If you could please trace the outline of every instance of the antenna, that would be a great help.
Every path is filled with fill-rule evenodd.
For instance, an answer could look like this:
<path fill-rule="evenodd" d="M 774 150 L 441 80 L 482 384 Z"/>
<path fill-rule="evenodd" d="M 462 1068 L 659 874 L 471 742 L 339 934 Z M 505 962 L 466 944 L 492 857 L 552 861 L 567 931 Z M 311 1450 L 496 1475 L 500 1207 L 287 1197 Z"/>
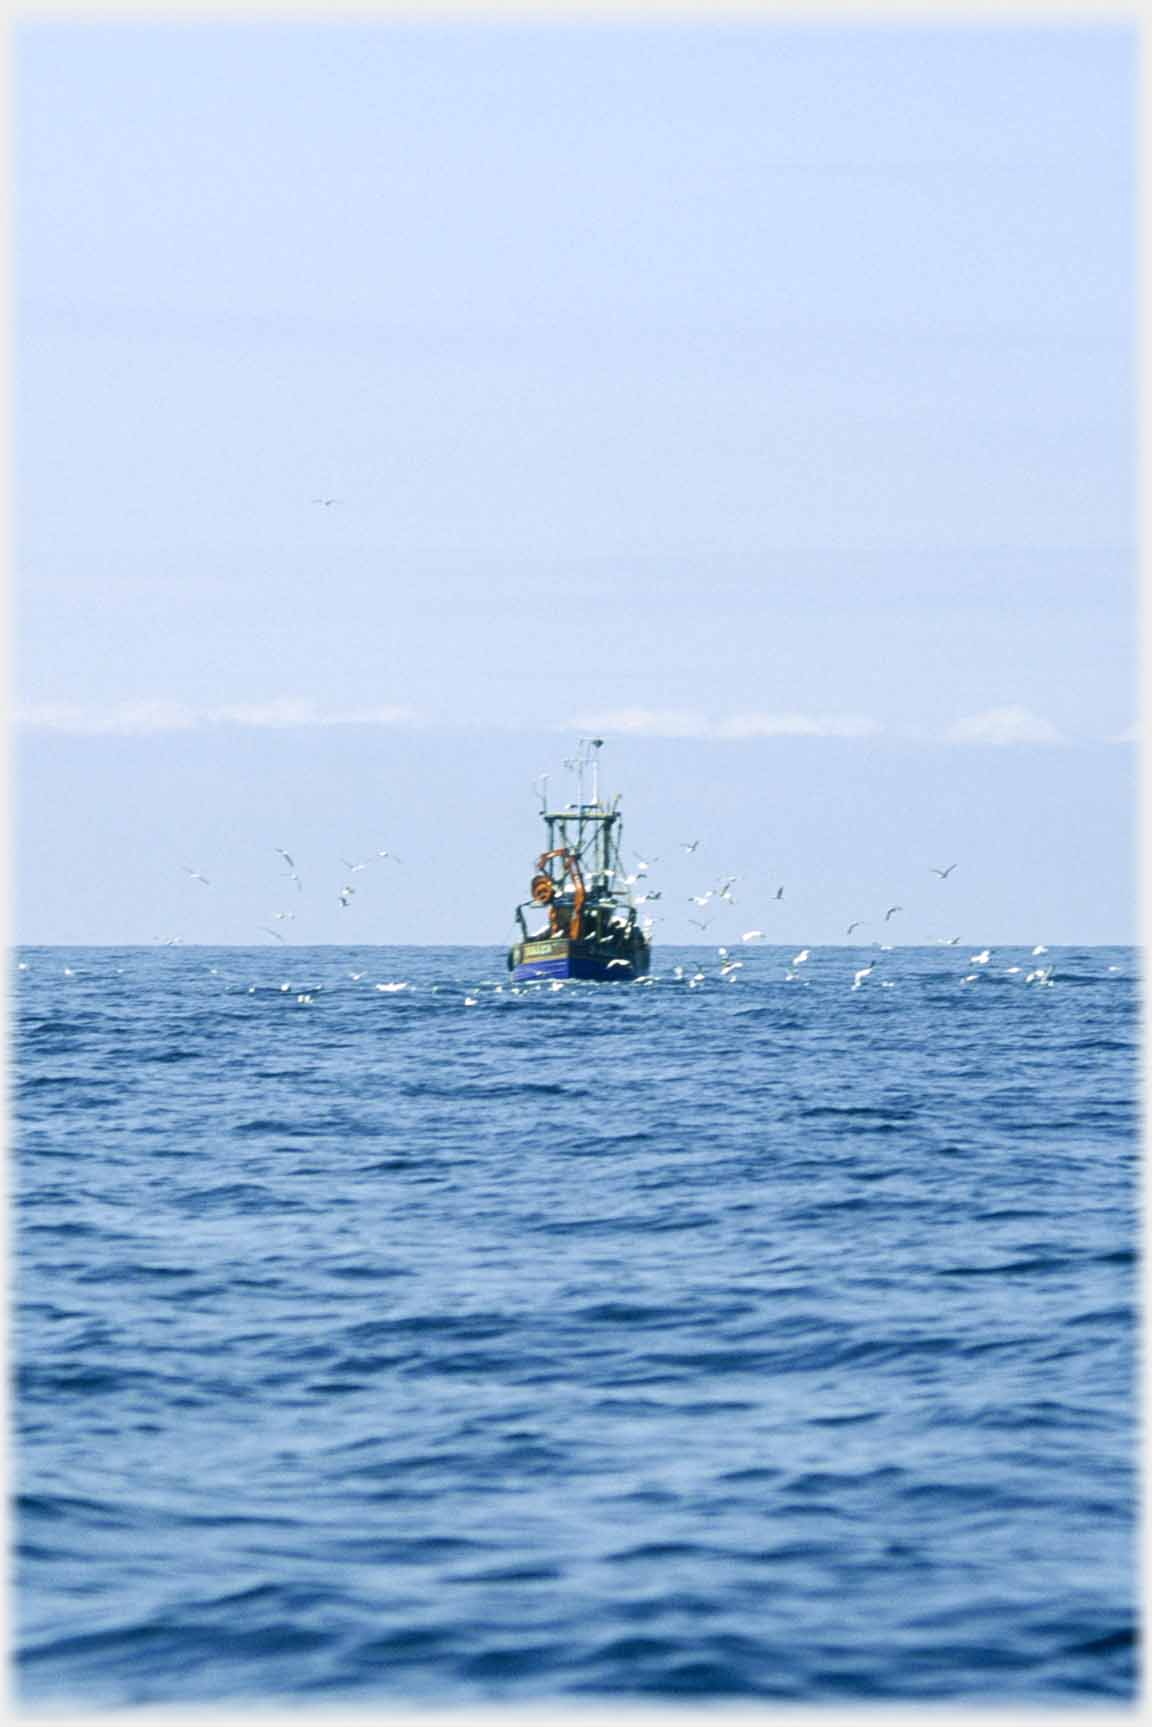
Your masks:
<path fill-rule="evenodd" d="M 547 788 L 549 776 L 545 773 L 538 776 L 533 783 L 534 788 L 541 804 L 541 813 L 545 813 L 547 809 Z"/>
<path fill-rule="evenodd" d="M 603 746 L 604 740 L 600 738 L 580 738 L 579 743 L 582 753 L 580 762 L 581 770 L 587 758 L 586 752 L 589 748 L 594 752 L 591 757 L 592 775 L 592 805 L 599 808 L 598 753 Z M 581 776 L 581 802 L 582 800 L 582 774 Z"/>

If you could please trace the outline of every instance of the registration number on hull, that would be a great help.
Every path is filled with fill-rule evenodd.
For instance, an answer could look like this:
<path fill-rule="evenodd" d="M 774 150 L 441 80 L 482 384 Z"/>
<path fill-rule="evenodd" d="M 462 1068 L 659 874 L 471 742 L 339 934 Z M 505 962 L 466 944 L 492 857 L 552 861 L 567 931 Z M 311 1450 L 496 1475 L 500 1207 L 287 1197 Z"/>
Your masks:
<path fill-rule="evenodd" d="M 568 953 L 568 943 L 564 940 L 555 941 L 544 940 L 542 941 L 530 941 L 523 944 L 521 952 L 522 961 L 527 961 L 563 957 Z"/>

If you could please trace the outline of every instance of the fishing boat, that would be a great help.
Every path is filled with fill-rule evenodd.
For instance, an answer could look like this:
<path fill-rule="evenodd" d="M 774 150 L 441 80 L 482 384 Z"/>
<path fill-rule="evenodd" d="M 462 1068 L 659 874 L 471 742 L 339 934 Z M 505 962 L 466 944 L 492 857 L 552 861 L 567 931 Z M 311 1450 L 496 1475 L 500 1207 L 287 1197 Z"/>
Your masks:
<path fill-rule="evenodd" d="M 621 859 L 621 822 L 618 793 L 609 804 L 600 800 L 598 765 L 603 739 L 581 740 L 579 755 L 568 764 L 577 775 L 577 799 L 562 809 L 549 810 L 546 779 L 542 781 L 540 813 L 547 831 L 547 844 L 537 860 L 528 898 L 515 908 L 521 938 L 509 950 L 508 965 L 515 981 L 562 979 L 627 981 L 648 973 L 652 945 L 641 923 Z M 591 767 L 591 801 L 584 801 L 584 778 Z M 542 916 L 547 920 L 537 927 L 529 927 Z"/>

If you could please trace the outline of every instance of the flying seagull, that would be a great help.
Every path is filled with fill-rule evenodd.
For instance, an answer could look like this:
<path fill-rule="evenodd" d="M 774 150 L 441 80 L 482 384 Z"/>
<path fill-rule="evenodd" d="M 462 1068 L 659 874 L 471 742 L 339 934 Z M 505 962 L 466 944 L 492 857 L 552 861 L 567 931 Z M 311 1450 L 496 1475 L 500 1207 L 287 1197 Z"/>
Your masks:
<path fill-rule="evenodd" d="M 340 500 L 333 497 L 317 497 L 312 499 L 312 502 L 321 506 L 330 507 Z"/>
<path fill-rule="evenodd" d="M 289 870 L 295 870 L 294 860 L 284 849 L 278 848 L 273 848 L 282 858 L 285 862 Z"/>
<path fill-rule="evenodd" d="M 861 920 L 856 920 L 847 927 L 846 934 L 850 936 L 856 927 L 862 927 Z"/>
<path fill-rule="evenodd" d="M 341 890 L 340 895 L 340 901 L 343 908 L 347 908 L 356 889 L 346 884 Z"/>
<path fill-rule="evenodd" d="M 885 914 L 885 922 L 895 913 L 905 909 L 898 905 L 894 905 L 887 910 Z"/>
<path fill-rule="evenodd" d="M 700 843 L 698 839 L 691 842 L 680 842 L 682 849 L 689 853 L 693 853 L 698 847 Z"/>
<path fill-rule="evenodd" d="M 955 869 L 956 864 L 954 863 L 942 869 L 935 866 L 931 866 L 933 873 L 935 873 L 942 879 L 946 879 L 951 872 Z"/>
<path fill-rule="evenodd" d="M 782 900 L 784 894 L 784 889 L 781 885 L 777 890 L 777 891 L 774 897 L 777 901 Z"/>
<path fill-rule="evenodd" d="M 281 943 L 284 943 L 285 939 L 279 932 L 269 926 L 259 926 L 262 930 L 272 936 Z"/>
<path fill-rule="evenodd" d="M 199 872 L 186 866 L 181 866 L 185 873 L 189 874 L 189 876 L 206 885 L 211 885 L 208 879 Z"/>
<path fill-rule="evenodd" d="M 377 851 L 377 856 L 381 859 L 387 859 L 399 863 L 403 862 L 396 855 L 385 849 L 382 849 Z"/>

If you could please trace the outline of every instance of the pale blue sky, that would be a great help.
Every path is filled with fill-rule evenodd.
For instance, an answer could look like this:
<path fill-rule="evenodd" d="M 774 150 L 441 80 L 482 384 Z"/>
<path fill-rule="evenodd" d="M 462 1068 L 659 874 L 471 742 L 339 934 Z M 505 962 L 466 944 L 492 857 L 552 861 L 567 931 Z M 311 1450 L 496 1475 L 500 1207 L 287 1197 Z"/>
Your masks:
<path fill-rule="evenodd" d="M 794 916 L 781 940 L 834 941 L 870 894 L 889 902 L 935 884 L 928 866 L 962 860 L 948 886 L 973 941 L 1131 939 L 1134 658 L 1134 32 L 1118 27 L 203 23 L 24 25 L 16 52 L 18 841 L 20 937 L 35 941 L 256 940 L 277 905 L 276 844 L 313 866 L 292 931 L 311 940 L 501 940 L 538 844 L 530 780 L 565 756 L 577 729 L 602 731 L 636 845 L 654 847 L 709 818 L 716 868 L 789 875 Z M 380 844 L 406 857 L 403 872 L 340 910 L 341 859 Z M 901 938 L 948 935 L 926 890 Z M 658 938 L 694 937 L 679 888 Z M 184 862 L 214 878 L 211 892 L 180 873 Z"/>

